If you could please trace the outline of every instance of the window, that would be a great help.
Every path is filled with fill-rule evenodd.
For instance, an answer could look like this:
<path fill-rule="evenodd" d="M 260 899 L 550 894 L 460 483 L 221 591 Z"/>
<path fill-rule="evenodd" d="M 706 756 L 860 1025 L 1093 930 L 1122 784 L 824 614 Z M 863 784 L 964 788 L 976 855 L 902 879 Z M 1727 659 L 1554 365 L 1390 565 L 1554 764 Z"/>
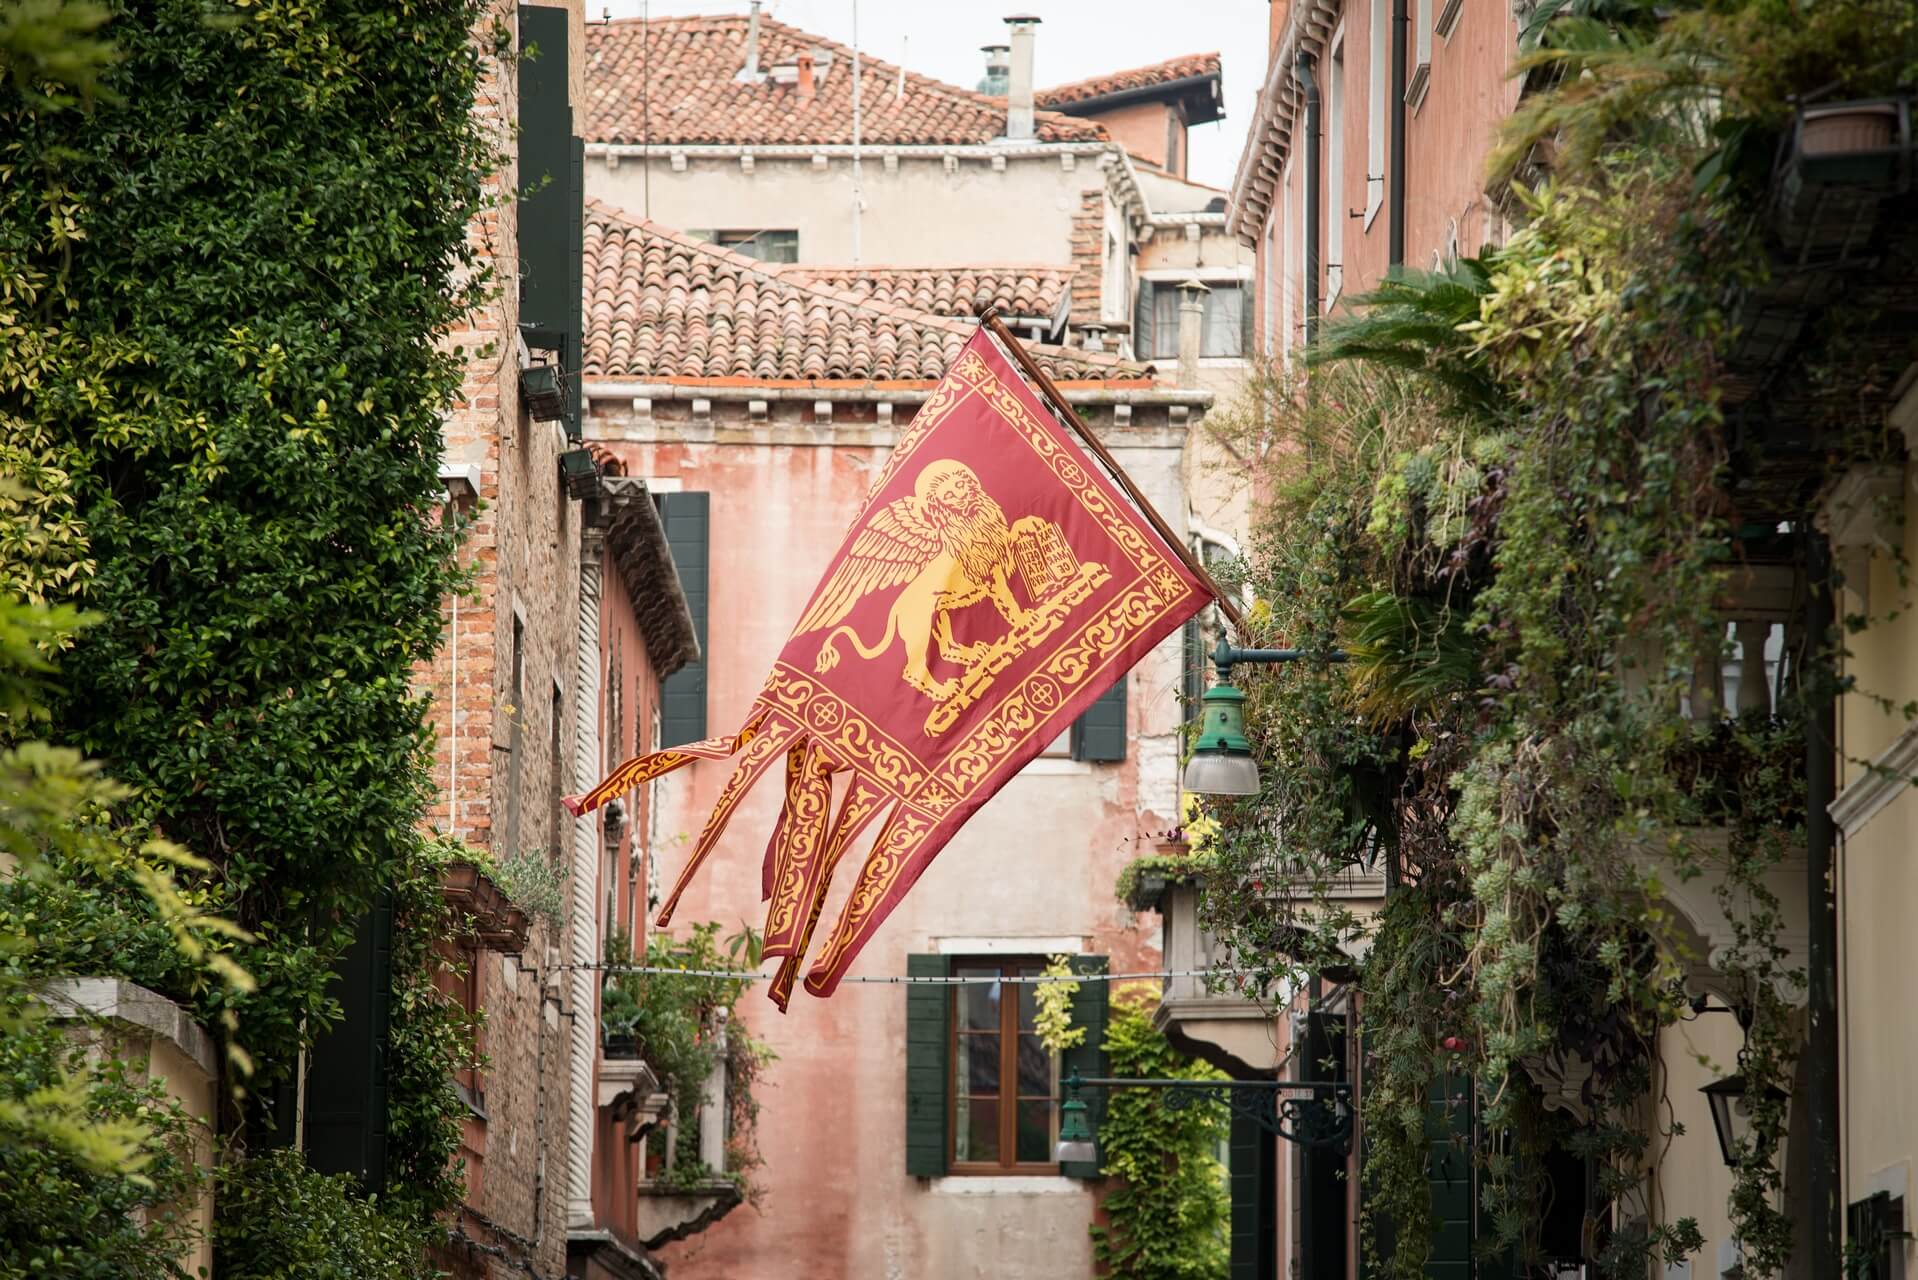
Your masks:
<path fill-rule="evenodd" d="M 1414 68 L 1406 87 L 1405 100 L 1415 115 L 1424 101 L 1430 81 L 1434 19 L 1433 14 L 1433 0 L 1416 0 L 1414 25 L 1415 37 Z"/>
<path fill-rule="evenodd" d="M 549 761 L 551 808 L 549 845 L 547 855 L 549 861 L 558 860 L 564 845 L 564 835 L 571 817 L 559 798 L 565 794 L 563 736 L 564 708 L 563 691 L 555 681 L 551 699 L 549 743 Z"/>
<path fill-rule="evenodd" d="M 1325 249 L 1323 307 L 1328 310 L 1341 285 L 1343 227 L 1347 212 L 1345 201 L 1345 129 L 1347 116 L 1344 49 L 1342 40 L 1334 49 L 1327 89 L 1327 128 L 1322 141 L 1327 153 L 1324 158 L 1325 186 L 1324 203 Z"/>
<path fill-rule="evenodd" d="M 1035 1029 L 1036 987 L 1029 983 L 1008 984 L 995 981 L 956 986 L 954 1000 L 951 1129 L 951 1161 L 956 1172 L 1051 1168 L 1056 1134 L 1057 1062 L 1041 1043 Z M 953 963 L 954 978 L 1037 976 L 1045 966 L 1038 960 L 959 961 Z"/>
<path fill-rule="evenodd" d="M 1244 330 L 1248 319 L 1244 283 L 1236 281 L 1206 282 L 1208 291 L 1203 297 L 1201 356 L 1208 358 L 1243 358 L 1246 347 Z M 1142 359 L 1174 359 L 1178 356 L 1181 295 L 1175 281 L 1155 281 L 1148 293 L 1142 289 L 1140 335 Z"/>
<path fill-rule="evenodd" d="M 516 613 L 513 619 L 511 631 L 512 647 L 507 715 L 509 754 L 507 844 L 500 856 L 510 857 L 518 853 L 520 844 L 523 742 L 524 709 L 524 623 Z"/>
<path fill-rule="evenodd" d="M 905 989 L 906 1173 L 921 1178 L 948 1174 L 1055 1173 L 1084 1178 L 1098 1177 L 1096 1162 L 1055 1164 L 1057 1080 L 1075 1071 L 1088 1078 L 1105 1075 L 1106 982 L 1084 981 L 1072 1000 L 1072 1022 L 1086 1029 L 1085 1041 L 1061 1053 L 1057 1062 L 1040 1046 L 1032 1028 L 1036 1002 L 1033 985 L 1000 982 L 1004 976 L 1040 972 L 1044 964 L 1033 958 L 958 958 L 936 953 L 907 955 L 907 976 L 942 981 L 909 983 Z M 1081 975 L 1104 974 L 1108 965 L 1105 956 L 1075 956 L 1072 968 Z M 1098 1090 L 1085 1097 L 1095 1133 L 1105 1102 Z M 959 986 L 942 980 L 961 975 L 987 980 Z"/>
<path fill-rule="evenodd" d="M 1383 202 L 1385 185 L 1387 105 L 1387 37 L 1389 22 L 1386 0 L 1371 0 L 1370 15 L 1366 136 L 1367 141 L 1366 201 L 1363 226 L 1369 230 Z"/>
<path fill-rule="evenodd" d="M 798 259 L 798 231 L 792 230 L 761 229 L 757 230 L 722 230 L 711 233 L 711 243 L 760 261 L 779 263 L 796 263 Z"/>
<path fill-rule="evenodd" d="M 1282 190 L 1269 213 L 1264 240 L 1261 267 L 1263 337 L 1262 344 L 1263 353 L 1267 356 L 1273 355 L 1277 349 L 1276 342 L 1277 314 L 1276 263 L 1284 205 Z"/>
<path fill-rule="evenodd" d="M 1239 358 L 1245 354 L 1244 331 L 1246 316 L 1244 285 L 1236 283 L 1214 283 L 1209 286 L 1210 291 L 1205 295 L 1201 355 L 1208 358 Z"/>

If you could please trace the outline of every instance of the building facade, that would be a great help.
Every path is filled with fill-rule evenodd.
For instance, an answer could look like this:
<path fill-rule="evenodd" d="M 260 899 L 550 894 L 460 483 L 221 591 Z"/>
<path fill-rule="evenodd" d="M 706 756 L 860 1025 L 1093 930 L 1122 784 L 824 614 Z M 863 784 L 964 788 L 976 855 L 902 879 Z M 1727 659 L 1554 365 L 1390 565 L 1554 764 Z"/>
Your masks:
<path fill-rule="evenodd" d="M 666 744 L 730 730 L 739 722 L 890 447 L 972 330 L 971 322 L 881 301 L 925 286 L 921 272 L 897 281 L 875 268 L 857 291 L 838 288 L 801 266 L 764 263 L 596 203 L 588 216 L 587 435 L 601 454 L 664 495 L 667 509 L 701 512 L 672 541 L 681 565 L 706 565 L 703 668 L 681 698 L 668 684 Z M 753 998 L 741 1010 L 749 1029 L 779 1054 L 758 1125 L 763 1204 L 661 1254 L 677 1275 L 769 1274 L 799 1255 L 821 1274 L 955 1276 L 986 1270 L 1029 1276 L 1089 1273 L 1094 1191 L 1053 1161 L 1055 1068 L 1030 1039 L 1030 988 L 979 986 L 961 994 L 849 982 L 828 1002 L 801 997 L 786 1018 Z M 1058 953 L 1124 970 L 1155 963 L 1157 939 L 1110 896 L 1119 869 L 1174 820 L 1183 648 L 1167 643 L 970 822 L 865 952 L 855 976 L 1026 971 Z M 1037 344 L 1033 352 L 1162 511 L 1182 514 L 1184 443 L 1211 396 L 1157 384 L 1149 369 L 1111 354 Z M 680 906 L 680 920 L 752 921 L 760 915 L 759 854 L 778 807 L 770 792 L 750 795 Z M 729 769 L 698 763 L 651 784 L 662 852 L 699 830 Z M 1003 1083 L 1027 1104 L 1000 1097 L 1000 1064 L 953 1056 L 978 1019 L 1013 1058 Z"/>

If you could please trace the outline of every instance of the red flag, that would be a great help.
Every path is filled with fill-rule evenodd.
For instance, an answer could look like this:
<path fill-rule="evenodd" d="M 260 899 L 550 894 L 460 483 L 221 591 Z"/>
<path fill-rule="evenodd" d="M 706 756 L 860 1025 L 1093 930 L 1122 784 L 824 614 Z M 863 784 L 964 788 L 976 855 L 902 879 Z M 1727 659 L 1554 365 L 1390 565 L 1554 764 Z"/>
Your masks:
<path fill-rule="evenodd" d="M 642 782 L 697 759 L 740 758 L 657 921 L 663 926 L 743 796 L 775 764 L 783 763 L 785 803 L 764 855 L 762 886 L 768 900 L 764 954 L 784 959 L 771 996 L 783 1010 L 819 919 L 830 879 L 852 843 L 875 822 L 880 832 L 805 983 L 814 995 L 829 995 L 868 939 L 964 821 L 1159 642 L 1201 608 L 1210 595 L 1056 421 L 981 327 L 914 418 L 880 473 L 851 531 L 822 578 L 738 734 L 634 758 L 567 807 L 579 815 Z"/>

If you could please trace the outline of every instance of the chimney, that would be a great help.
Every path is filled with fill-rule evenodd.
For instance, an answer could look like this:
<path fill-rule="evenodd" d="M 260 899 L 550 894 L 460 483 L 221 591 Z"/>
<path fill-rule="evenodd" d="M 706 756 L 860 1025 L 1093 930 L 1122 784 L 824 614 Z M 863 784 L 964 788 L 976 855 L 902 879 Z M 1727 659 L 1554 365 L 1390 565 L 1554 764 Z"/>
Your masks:
<path fill-rule="evenodd" d="M 977 83 L 978 92 L 992 96 L 1004 96 L 1008 93 L 1009 77 L 1009 46 L 1005 44 L 993 44 L 980 47 L 986 58 L 985 76 Z"/>
<path fill-rule="evenodd" d="M 1033 56 L 1036 28 L 1041 20 L 1035 15 L 1014 15 L 1005 19 L 1010 33 L 1010 51 L 1007 88 L 1008 106 L 1006 137 L 1013 140 L 1026 140 L 1034 137 L 1034 89 Z"/>
<path fill-rule="evenodd" d="M 759 58 L 759 32 L 760 0 L 752 0 L 747 31 L 745 63 L 741 71 L 735 76 L 735 80 L 742 82 L 756 82 L 760 79 Z"/>
<path fill-rule="evenodd" d="M 1203 298 L 1210 290 L 1197 279 L 1188 279 L 1178 286 L 1180 295 L 1178 341 L 1178 386 L 1187 389 L 1197 389 L 1199 385 L 1199 371 L 1201 354 L 1204 307 Z"/>
<path fill-rule="evenodd" d="M 815 90 L 814 77 L 814 55 L 809 51 L 801 51 L 797 56 L 797 85 L 798 97 L 801 102 L 808 102 L 813 99 Z"/>

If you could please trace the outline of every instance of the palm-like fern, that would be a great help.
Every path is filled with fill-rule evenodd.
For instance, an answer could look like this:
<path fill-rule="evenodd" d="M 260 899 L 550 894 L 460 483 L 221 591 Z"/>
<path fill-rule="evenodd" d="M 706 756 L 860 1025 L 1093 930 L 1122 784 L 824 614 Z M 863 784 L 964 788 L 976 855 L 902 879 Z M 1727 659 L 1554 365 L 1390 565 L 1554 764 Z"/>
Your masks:
<path fill-rule="evenodd" d="M 1353 311 L 1330 322 L 1306 359 L 1315 366 L 1338 361 L 1362 361 L 1407 370 L 1430 378 L 1472 409 L 1495 415 L 1506 399 L 1486 363 L 1462 327 L 1480 318 L 1480 303 L 1490 290 L 1490 271 L 1485 261 L 1468 257 L 1438 272 L 1398 272 L 1355 300 Z"/>
<path fill-rule="evenodd" d="M 1459 614 L 1431 601 L 1397 596 L 1387 591 L 1372 591 L 1353 598 L 1343 609 L 1351 687 L 1358 697 L 1358 709 L 1376 724 L 1398 722 L 1445 697 L 1472 689 L 1477 683 L 1477 650 Z"/>

